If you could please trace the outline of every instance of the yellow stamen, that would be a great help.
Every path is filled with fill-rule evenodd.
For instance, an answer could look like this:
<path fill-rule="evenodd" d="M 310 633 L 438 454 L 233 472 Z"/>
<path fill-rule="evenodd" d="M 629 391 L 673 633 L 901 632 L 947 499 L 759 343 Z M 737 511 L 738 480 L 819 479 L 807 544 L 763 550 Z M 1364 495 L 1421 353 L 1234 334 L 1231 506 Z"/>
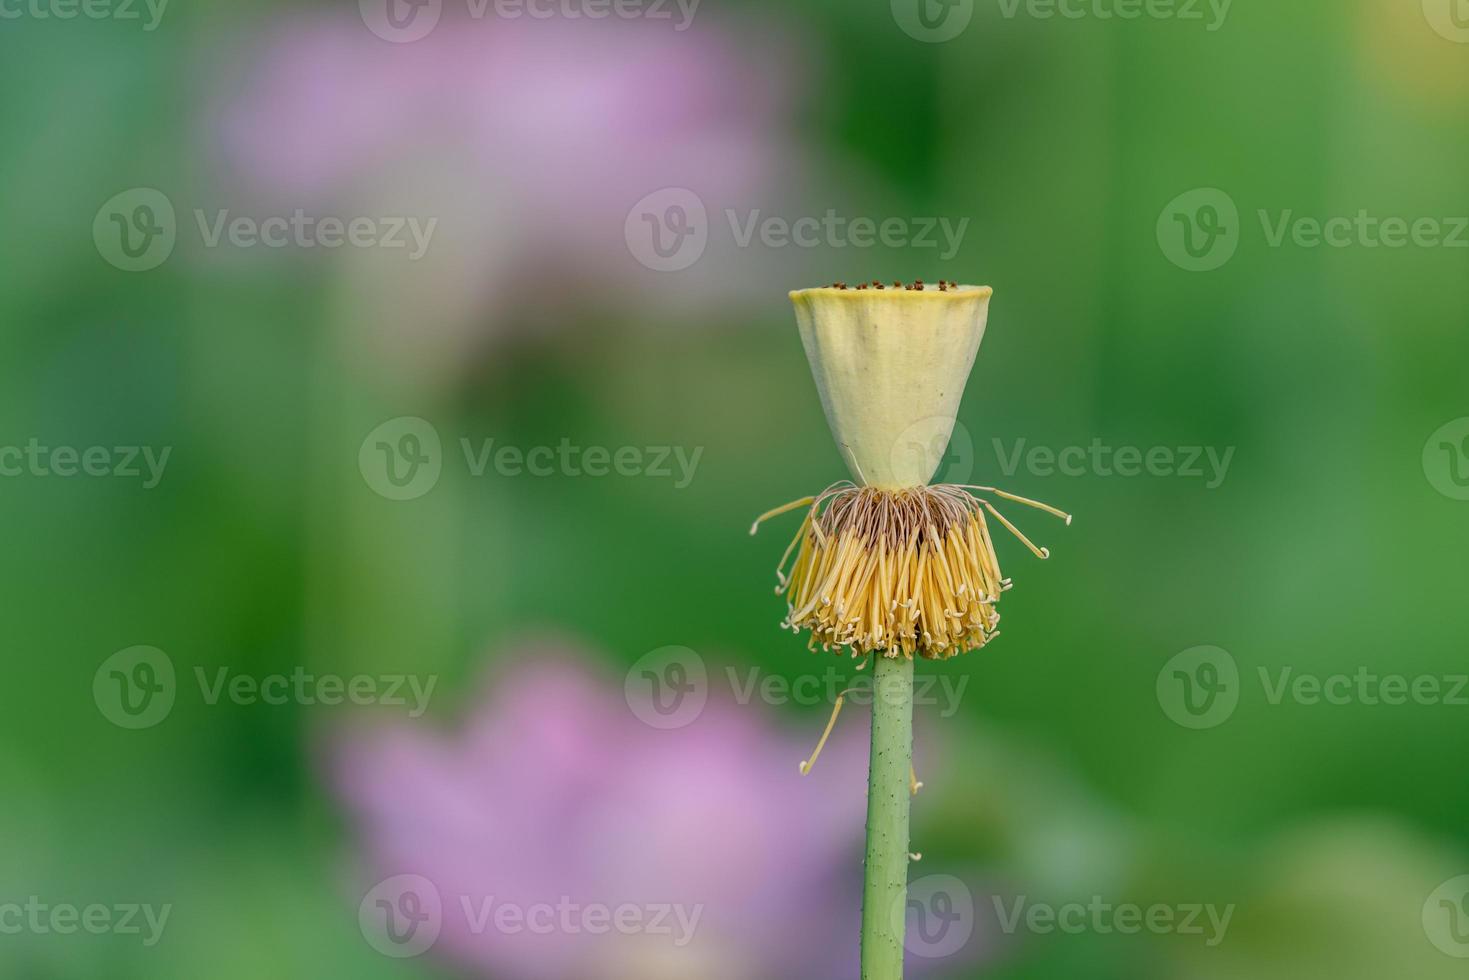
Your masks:
<path fill-rule="evenodd" d="M 802 776 L 808 775 L 821 753 L 832 731 L 841 711 L 848 689 L 837 695 L 829 720 L 809 760 L 801 761 L 799 768 Z"/>
<path fill-rule="evenodd" d="M 810 632 L 810 649 L 848 648 L 854 655 L 882 651 L 885 655 L 945 658 L 985 645 L 995 636 L 1000 618 L 994 607 L 1011 582 L 1002 576 L 986 519 L 988 512 L 1039 557 L 1048 557 L 987 501 L 966 492 L 971 489 L 989 492 L 1065 517 L 1063 511 L 990 488 L 943 486 L 885 490 L 842 483 L 804 500 L 809 508 L 777 569 L 777 592 L 786 595 L 789 613 L 783 625 Z M 761 518 L 797 508 L 798 501 Z M 793 552 L 796 558 L 787 575 L 785 568 Z"/>

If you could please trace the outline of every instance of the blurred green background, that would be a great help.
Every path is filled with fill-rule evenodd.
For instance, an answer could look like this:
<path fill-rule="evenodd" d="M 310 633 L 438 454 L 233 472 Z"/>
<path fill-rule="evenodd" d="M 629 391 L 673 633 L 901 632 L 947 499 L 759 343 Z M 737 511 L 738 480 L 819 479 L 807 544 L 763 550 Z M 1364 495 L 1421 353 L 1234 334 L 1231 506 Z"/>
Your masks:
<path fill-rule="evenodd" d="M 843 478 L 784 293 L 835 279 L 949 278 L 996 288 L 948 468 L 1073 511 L 1073 526 L 1012 514 L 1054 557 L 1042 564 L 1007 541 L 1003 640 L 979 655 L 919 669 L 970 677 L 955 714 L 920 719 L 920 743 L 946 759 L 915 802 L 915 874 L 972 873 L 1032 900 L 1236 905 L 1223 943 L 1175 933 L 1033 930 L 929 971 L 1000 978 L 1453 977 L 1469 951 L 1469 788 L 1460 771 L 1469 736 L 1463 631 L 1469 453 L 1466 388 L 1469 216 L 1469 12 L 1443 2 L 1260 3 L 1132 8 L 1123 0 L 1053 8 L 988 0 L 923 7 L 873 2 L 704 0 L 682 31 L 674 18 L 474 17 L 450 1 L 428 36 L 406 41 L 375 7 L 195 4 L 63 18 L 64 0 L 35 0 L 0 19 L 0 240 L 0 447 L 171 447 L 161 478 L 43 474 L 0 452 L 8 680 L 0 692 L 0 902 L 170 904 L 161 940 L 24 928 L 0 934 L 7 977 L 536 976 L 376 953 L 358 928 L 360 842 L 322 746 L 351 721 L 405 723 L 403 708 L 206 702 L 194 674 L 432 674 L 438 683 L 426 723 L 451 732 L 530 635 L 572 636 L 598 659 L 613 704 L 626 669 L 667 644 L 697 650 L 718 684 L 726 666 L 786 679 L 852 667 L 779 630 L 771 570 L 794 522 L 745 535 L 754 514 Z M 292 215 L 437 217 L 429 250 L 211 243 L 197 217 Z M 515 446 L 679 447 L 702 452 L 692 477 L 473 474 L 463 441 Z M 734 224 L 827 215 L 967 224 L 954 252 L 918 243 L 741 244 Z M 1204 447 L 1233 454 L 1221 478 L 1002 464 L 1024 447 Z M 116 723 L 103 662 L 138 644 L 164 651 L 179 677 L 168 717 L 135 731 Z M 385 497 L 368 434 L 404 418 L 422 418 L 442 440 L 438 481 L 411 500 Z M 637 237 L 644 212 L 671 220 L 669 187 L 692 193 L 708 245 L 685 267 L 660 272 Z M 1205 645 L 1225 650 L 1227 718 L 1180 725 L 1173 657 Z M 133 272 L 107 236 L 140 215 L 133 188 L 156 189 L 174 209 L 172 252 Z M 750 707 L 805 752 L 829 708 L 809 702 Z M 1359 673 L 1435 679 L 1441 694 L 1394 706 L 1362 694 Z M 1270 692 L 1288 675 L 1354 678 L 1341 704 Z M 1424 232 L 1393 248 L 1358 213 Z M 1297 219 L 1336 219 L 1339 241 L 1317 244 Z"/>

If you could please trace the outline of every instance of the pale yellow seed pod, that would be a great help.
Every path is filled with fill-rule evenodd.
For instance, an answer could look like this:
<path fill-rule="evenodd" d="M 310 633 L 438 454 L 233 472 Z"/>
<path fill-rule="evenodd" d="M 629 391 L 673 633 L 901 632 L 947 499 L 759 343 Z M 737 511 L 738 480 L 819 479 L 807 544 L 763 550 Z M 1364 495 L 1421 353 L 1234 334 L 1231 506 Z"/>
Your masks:
<path fill-rule="evenodd" d="M 991 290 L 988 286 L 953 286 L 942 290 L 932 284 L 919 289 L 890 288 L 842 289 L 826 287 L 791 292 L 799 330 L 829 425 L 843 457 L 857 482 L 885 490 L 926 485 L 936 472 L 951 435 L 960 401 L 985 329 Z"/>

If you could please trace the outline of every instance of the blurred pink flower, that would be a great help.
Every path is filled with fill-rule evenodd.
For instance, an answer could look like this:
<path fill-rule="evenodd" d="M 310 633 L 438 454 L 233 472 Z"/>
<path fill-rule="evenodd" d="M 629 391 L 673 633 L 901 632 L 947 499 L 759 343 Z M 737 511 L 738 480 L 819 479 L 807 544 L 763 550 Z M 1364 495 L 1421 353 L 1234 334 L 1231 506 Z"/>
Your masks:
<path fill-rule="evenodd" d="M 430 35 L 410 44 L 386 44 L 351 14 L 298 15 L 248 53 L 242 70 L 226 73 L 207 124 L 226 184 L 248 191 L 254 206 L 276 210 L 333 208 L 336 216 L 408 214 L 439 219 L 430 248 L 414 263 L 380 249 L 342 250 L 349 300 L 341 318 L 355 328 L 410 335 L 416 352 L 453 362 L 486 326 L 554 321 L 546 309 L 602 309 L 623 299 L 641 313 L 751 292 L 715 253 L 731 244 L 720 241 L 673 282 L 646 267 L 625 239 L 625 223 L 640 200 L 671 187 L 694 193 L 714 223 L 725 209 L 771 208 L 771 197 L 803 171 L 790 137 L 793 85 L 779 34 L 766 24 L 750 39 L 700 20 L 683 32 L 664 21 L 453 19 L 448 15 Z"/>
<path fill-rule="evenodd" d="M 742 198 L 774 176 L 787 82 L 768 57 L 771 38 L 762 38 L 758 63 L 732 35 L 708 30 L 680 33 L 647 21 L 598 24 L 584 20 L 484 21 L 447 25 L 415 44 L 387 47 L 352 18 L 318 17 L 294 22 L 261 52 L 242 89 L 224 102 L 220 135 L 228 161 L 258 189 L 299 196 L 325 196 L 420 144 L 468 149 L 488 168 L 480 175 L 487 185 L 510 181 L 515 190 L 536 195 L 528 204 L 567 213 L 611 204 L 619 218 L 639 196 L 675 181 L 720 199 Z"/>
<path fill-rule="evenodd" d="M 616 687 L 596 677 L 561 645 L 516 649 L 515 667 L 472 712 L 459 735 L 441 735 L 413 725 L 361 732 L 341 743 L 333 757 L 336 784 L 359 828 L 373 876 L 419 875 L 431 882 L 442 902 L 442 927 L 433 952 L 494 977 L 592 980 L 700 977 L 704 980 L 816 980 L 856 973 L 866 733 L 856 716 L 838 730 L 810 777 L 800 777 L 796 764 L 810 753 L 813 733 L 790 737 L 771 728 L 760 708 L 714 695 L 690 725 L 662 731 L 641 722 Z M 495 905 L 525 909 L 568 902 L 576 908 L 675 905 L 699 916 L 690 941 L 679 946 L 676 935 L 629 935 L 554 928 L 546 934 L 477 924 L 465 910 L 492 898 Z"/>

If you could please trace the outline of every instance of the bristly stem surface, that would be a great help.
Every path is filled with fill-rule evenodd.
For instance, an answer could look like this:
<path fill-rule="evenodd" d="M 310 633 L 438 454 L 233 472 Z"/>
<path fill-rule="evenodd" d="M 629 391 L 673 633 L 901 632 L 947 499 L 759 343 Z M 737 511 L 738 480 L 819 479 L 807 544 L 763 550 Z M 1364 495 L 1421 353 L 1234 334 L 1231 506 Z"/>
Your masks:
<path fill-rule="evenodd" d="M 874 691 L 867 816 L 864 891 L 861 942 L 861 980 L 902 980 L 909 843 L 910 781 L 912 753 L 913 659 L 901 656 L 890 658 L 879 653 L 874 659 Z"/>

